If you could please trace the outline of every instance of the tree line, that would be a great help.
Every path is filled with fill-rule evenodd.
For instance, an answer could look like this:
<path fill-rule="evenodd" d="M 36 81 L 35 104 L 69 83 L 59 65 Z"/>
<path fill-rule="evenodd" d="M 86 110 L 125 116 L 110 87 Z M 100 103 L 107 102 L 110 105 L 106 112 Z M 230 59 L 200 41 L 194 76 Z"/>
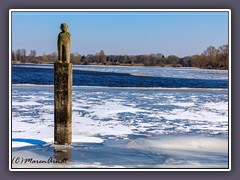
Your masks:
<path fill-rule="evenodd" d="M 170 55 L 165 57 L 162 53 L 142 55 L 106 55 L 104 51 L 102 50 L 98 53 L 95 54 L 81 55 L 78 53 L 70 53 L 70 59 L 71 63 L 75 64 L 88 65 L 125 65 L 129 66 L 133 65 L 138 66 L 150 66 L 173 67 L 190 67 L 222 69 L 228 69 L 229 49 L 229 45 L 222 45 L 217 48 L 213 46 L 209 46 L 205 51 L 200 54 L 189 56 L 183 57 L 179 57 L 175 55 Z M 18 49 L 12 52 L 11 56 L 13 63 L 52 63 L 56 62 L 58 58 L 56 52 L 49 54 L 45 54 L 37 56 L 37 50 L 30 50 L 30 54 L 27 54 L 25 49 Z"/>

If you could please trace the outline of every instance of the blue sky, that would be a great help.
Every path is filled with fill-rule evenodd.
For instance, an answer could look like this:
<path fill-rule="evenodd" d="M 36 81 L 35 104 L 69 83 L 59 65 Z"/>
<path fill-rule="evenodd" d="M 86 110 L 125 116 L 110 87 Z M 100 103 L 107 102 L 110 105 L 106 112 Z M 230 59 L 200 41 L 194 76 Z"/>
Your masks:
<path fill-rule="evenodd" d="M 68 24 L 71 35 L 71 53 L 78 53 L 82 55 L 94 54 L 103 49 L 107 55 L 115 54 L 120 55 L 128 54 L 132 55 L 158 53 L 162 53 L 166 56 L 171 55 L 175 55 L 182 57 L 189 55 L 200 54 L 210 45 L 217 47 L 228 43 L 228 12 L 12 12 L 12 50 L 24 48 L 29 53 L 31 49 L 35 49 L 38 55 L 51 53 L 57 51 L 57 37 L 60 30 L 60 24 L 64 22 Z"/>

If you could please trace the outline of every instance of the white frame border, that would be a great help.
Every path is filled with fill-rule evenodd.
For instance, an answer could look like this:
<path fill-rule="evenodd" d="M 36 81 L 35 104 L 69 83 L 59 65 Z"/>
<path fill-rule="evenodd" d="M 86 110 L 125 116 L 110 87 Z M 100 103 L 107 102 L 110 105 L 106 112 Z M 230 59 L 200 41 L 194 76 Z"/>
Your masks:
<path fill-rule="evenodd" d="M 10 9 L 9 12 L 9 170 L 12 171 L 231 171 L 231 9 Z M 228 12 L 228 34 L 229 56 L 228 82 L 229 87 L 228 90 L 229 94 L 228 101 L 228 136 L 229 134 L 228 141 L 229 145 L 228 150 L 229 150 L 228 155 L 228 162 L 229 168 L 227 169 L 184 169 L 179 168 L 177 169 L 120 169 L 116 168 L 110 169 L 66 169 L 34 169 L 20 169 L 12 168 L 12 164 L 11 160 L 12 154 L 12 135 L 11 131 L 12 123 L 12 84 L 11 80 L 12 78 L 11 74 L 12 62 L 11 58 L 12 44 L 12 12 L 23 12 L 27 12 L 31 11 L 38 12 L 71 12 L 75 11 L 82 12 L 87 12 L 91 11 L 96 12 L 104 12 L 102 11 L 109 12 L 149 12 L 153 11 L 164 12 L 206 12 Z"/>

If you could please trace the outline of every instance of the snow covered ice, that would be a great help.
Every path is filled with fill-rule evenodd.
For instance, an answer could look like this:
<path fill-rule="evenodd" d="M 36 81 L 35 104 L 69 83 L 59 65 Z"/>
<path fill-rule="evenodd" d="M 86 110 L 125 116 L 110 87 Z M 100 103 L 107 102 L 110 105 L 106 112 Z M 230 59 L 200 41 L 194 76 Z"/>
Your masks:
<path fill-rule="evenodd" d="M 159 90 L 119 89 L 104 88 L 100 89 L 96 88 L 88 88 L 74 87 L 72 95 L 72 128 L 73 152 L 72 163 L 63 167 L 108 167 L 112 168 L 117 167 L 132 167 L 136 168 L 140 167 L 167 168 L 202 168 L 224 168 L 228 167 L 228 93 L 224 91 Z M 26 156 L 26 151 L 34 154 L 31 155 L 38 158 L 41 154 L 41 158 L 52 155 L 51 145 L 53 144 L 54 130 L 54 96 L 52 87 L 47 87 L 36 86 L 34 87 L 13 87 L 12 92 L 12 138 L 13 156 L 17 155 Z M 80 157 L 73 154 L 81 151 L 86 152 L 88 158 Z M 43 144 L 47 146 L 47 154 L 40 153 Z M 37 145 L 40 149 L 30 148 Z M 113 163 L 109 158 L 116 159 Z M 113 148 L 120 152 L 113 152 Z M 106 158 L 102 157 L 104 153 Z"/>

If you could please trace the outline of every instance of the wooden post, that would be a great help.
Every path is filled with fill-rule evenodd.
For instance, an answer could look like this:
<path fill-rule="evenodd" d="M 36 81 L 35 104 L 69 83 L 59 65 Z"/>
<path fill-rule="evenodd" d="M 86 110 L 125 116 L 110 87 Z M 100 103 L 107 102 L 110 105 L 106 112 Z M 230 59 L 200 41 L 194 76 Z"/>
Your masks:
<path fill-rule="evenodd" d="M 58 62 L 54 64 L 54 144 L 57 145 L 71 145 L 72 141 L 72 64 L 70 63 L 60 63 Z"/>

